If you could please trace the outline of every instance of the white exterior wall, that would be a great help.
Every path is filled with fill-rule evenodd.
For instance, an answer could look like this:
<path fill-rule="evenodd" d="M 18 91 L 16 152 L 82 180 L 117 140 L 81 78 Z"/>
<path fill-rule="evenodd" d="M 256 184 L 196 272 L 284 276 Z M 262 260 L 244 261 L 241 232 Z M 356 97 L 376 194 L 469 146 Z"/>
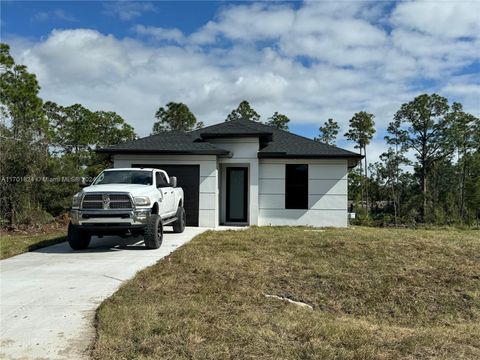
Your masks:
<path fill-rule="evenodd" d="M 299 160 L 277 159 L 259 159 L 259 225 L 306 225 L 320 227 L 330 226 L 337 227 L 347 227 L 347 160 Z M 308 190 L 309 194 L 308 209 L 303 210 L 291 209 L 285 209 L 285 164 L 308 164 Z"/>
<path fill-rule="evenodd" d="M 114 167 L 130 167 L 136 163 L 148 164 L 191 165 L 200 165 L 199 210 L 199 226 L 206 227 L 216 227 L 225 222 L 225 211 L 226 207 L 225 192 L 225 168 L 229 166 L 246 166 L 249 170 L 249 196 L 248 213 L 249 225 L 304 225 L 322 227 L 328 226 L 347 227 L 347 161 L 342 160 L 286 159 L 258 159 L 257 154 L 259 147 L 258 138 L 240 138 L 238 139 L 221 139 L 209 140 L 219 147 L 233 152 L 232 158 L 224 158 L 211 155 L 114 155 Z M 288 163 L 308 164 L 309 188 L 309 209 L 302 210 L 294 209 L 285 209 L 285 165 Z"/>
<path fill-rule="evenodd" d="M 258 191 L 259 169 L 259 160 L 257 155 L 259 148 L 259 138 L 229 138 L 227 139 L 211 139 L 209 142 L 220 148 L 230 151 L 232 154 L 232 158 L 224 158 L 220 157 L 218 161 L 221 174 L 220 214 L 220 223 L 224 223 L 226 218 L 226 196 L 225 192 L 226 186 L 226 167 L 231 166 L 244 166 L 248 167 L 249 186 L 248 187 L 248 215 L 249 225 L 258 225 Z"/>
<path fill-rule="evenodd" d="M 219 217 L 218 206 L 219 201 L 217 160 L 215 155 L 123 155 L 114 155 L 114 168 L 126 167 L 127 168 L 139 163 L 144 164 L 187 165 L 200 165 L 199 207 L 199 227 L 216 227 L 219 225 L 218 221 Z"/>

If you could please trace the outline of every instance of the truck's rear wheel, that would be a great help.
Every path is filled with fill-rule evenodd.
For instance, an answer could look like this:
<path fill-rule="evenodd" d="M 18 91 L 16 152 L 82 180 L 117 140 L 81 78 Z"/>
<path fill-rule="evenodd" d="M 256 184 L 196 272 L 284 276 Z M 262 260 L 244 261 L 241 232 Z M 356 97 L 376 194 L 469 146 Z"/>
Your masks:
<path fill-rule="evenodd" d="M 176 233 L 181 233 L 183 232 L 185 228 L 186 218 L 186 214 L 184 208 L 181 206 L 179 206 L 176 213 L 177 221 L 176 221 L 172 224 L 173 226 L 173 231 Z"/>
<path fill-rule="evenodd" d="M 90 234 L 84 231 L 78 230 L 80 229 L 75 228 L 75 226 L 70 223 L 69 222 L 67 239 L 70 246 L 73 250 L 80 250 L 85 249 L 89 246 L 91 238 Z"/>
<path fill-rule="evenodd" d="M 157 214 L 151 214 L 148 219 L 147 224 L 145 231 L 144 240 L 145 246 L 150 249 L 157 249 L 161 246 L 163 239 L 163 228 L 162 221 L 161 217 Z"/>

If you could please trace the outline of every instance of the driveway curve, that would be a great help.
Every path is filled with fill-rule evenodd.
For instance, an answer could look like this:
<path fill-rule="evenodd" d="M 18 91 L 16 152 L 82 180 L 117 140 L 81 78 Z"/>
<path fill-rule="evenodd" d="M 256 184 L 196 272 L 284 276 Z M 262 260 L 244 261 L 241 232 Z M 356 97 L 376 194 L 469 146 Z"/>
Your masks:
<path fill-rule="evenodd" d="M 115 292 L 123 282 L 131 278 L 140 270 L 152 265 L 208 228 L 187 227 L 182 235 L 166 231 L 162 246 L 156 250 L 145 250 L 142 238 L 130 238 L 106 237 L 102 239 L 93 238 L 89 249 L 81 251 L 72 251 L 66 242 L 0 261 L 0 358 L 7 359 L 86 359 L 95 334 L 94 323 L 95 310 L 101 302 Z"/>

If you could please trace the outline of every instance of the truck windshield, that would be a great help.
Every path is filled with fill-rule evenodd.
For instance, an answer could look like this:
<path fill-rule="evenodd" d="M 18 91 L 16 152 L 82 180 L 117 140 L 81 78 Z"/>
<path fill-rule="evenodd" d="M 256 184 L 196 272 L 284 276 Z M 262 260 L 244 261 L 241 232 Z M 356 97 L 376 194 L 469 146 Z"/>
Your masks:
<path fill-rule="evenodd" d="M 94 182 L 93 185 L 114 184 L 131 184 L 148 185 L 152 185 L 152 171 L 141 171 L 119 170 L 115 171 L 105 171 L 100 174 Z"/>

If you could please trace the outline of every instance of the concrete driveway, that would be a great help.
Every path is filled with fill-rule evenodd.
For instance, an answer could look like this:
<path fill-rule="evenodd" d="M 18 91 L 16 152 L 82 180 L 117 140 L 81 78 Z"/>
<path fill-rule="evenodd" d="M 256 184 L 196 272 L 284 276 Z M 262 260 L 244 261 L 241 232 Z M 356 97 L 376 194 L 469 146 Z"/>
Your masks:
<path fill-rule="evenodd" d="M 72 251 L 66 242 L 0 261 L 1 286 L 0 299 L 1 320 L 0 325 L 0 359 L 81 359 L 88 358 L 90 346 L 95 335 L 94 324 L 95 309 L 106 298 L 116 291 L 121 284 L 132 277 L 140 270 L 153 264 L 207 229 L 189 227 L 181 234 L 176 234 L 166 231 L 162 246 L 157 250 L 145 250 L 142 238 L 128 238 L 106 237 L 102 239 L 93 238 L 89 249 L 82 251 Z"/>

